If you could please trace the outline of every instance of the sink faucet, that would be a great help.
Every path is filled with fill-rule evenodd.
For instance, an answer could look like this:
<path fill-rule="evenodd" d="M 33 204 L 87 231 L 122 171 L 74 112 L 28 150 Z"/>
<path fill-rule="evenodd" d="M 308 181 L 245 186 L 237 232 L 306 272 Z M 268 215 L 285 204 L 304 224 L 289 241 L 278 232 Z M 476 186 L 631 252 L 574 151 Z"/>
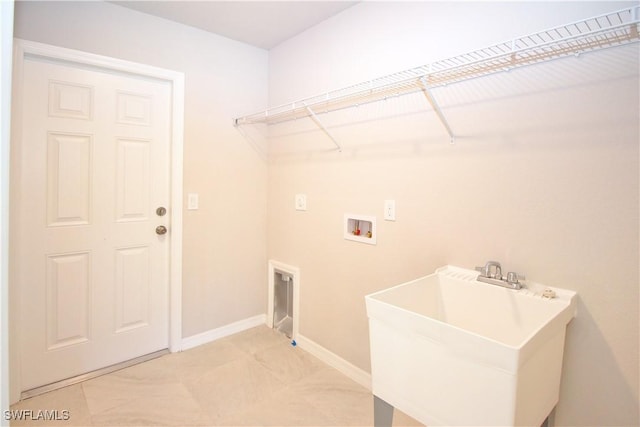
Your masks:
<path fill-rule="evenodd" d="M 478 281 L 518 290 L 522 288 L 522 283 L 520 283 L 518 279 L 523 277 L 514 272 L 509 272 L 506 277 L 506 281 L 504 277 L 503 279 L 500 263 L 495 261 L 487 261 L 484 267 L 476 267 L 476 271 L 481 271 L 477 278 Z"/>
<path fill-rule="evenodd" d="M 493 261 L 488 261 L 482 269 L 481 271 L 483 276 L 489 278 L 503 279 L 502 278 L 501 269 L 501 265 L 499 262 Z M 492 266 L 493 268 L 494 273 L 490 272 L 492 271 Z"/>

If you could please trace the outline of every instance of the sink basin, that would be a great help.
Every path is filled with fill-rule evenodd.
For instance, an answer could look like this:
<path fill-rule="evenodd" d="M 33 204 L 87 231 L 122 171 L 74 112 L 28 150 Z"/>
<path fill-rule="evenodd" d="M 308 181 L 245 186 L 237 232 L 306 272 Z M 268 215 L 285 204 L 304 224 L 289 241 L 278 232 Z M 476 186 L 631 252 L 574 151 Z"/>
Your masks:
<path fill-rule="evenodd" d="M 476 281 L 478 272 L 446 265 L 432 274 L 365 297 L 369 320 L 373 395 L 429 426 L 440 425 L 488 426 L 519 425 L 541 425 L 557 403 L 558 399 L 566 326 L 576 313 L 576 292 L 529 283 L 522 290 L 514 290 Z M 544 289 L 553 289 L 555 298 L 542 297 Z"/>

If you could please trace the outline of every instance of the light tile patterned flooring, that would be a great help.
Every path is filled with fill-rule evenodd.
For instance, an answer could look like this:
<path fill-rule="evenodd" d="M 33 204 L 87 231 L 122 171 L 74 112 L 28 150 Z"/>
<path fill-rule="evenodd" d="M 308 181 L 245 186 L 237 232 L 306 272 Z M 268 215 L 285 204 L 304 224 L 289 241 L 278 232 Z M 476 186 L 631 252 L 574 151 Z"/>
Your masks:
<path fill-rule="evenodd" d="M 299 348 L 291 346 L 285 336 L 262 326 L 186 351 L 171 354 L 71 386 L 22 401 L 12 406 L 11 410 L 68 410 L 70 417 L 67 421 L 12 421 L 11 426 L 28 425 L 41 427 L 51 425 L 106 426 L 373 426 L 373 406 L 371 392 Z M 421 426 L 417 422 L 396 409 L 394 416 L 394 426 Z"/>

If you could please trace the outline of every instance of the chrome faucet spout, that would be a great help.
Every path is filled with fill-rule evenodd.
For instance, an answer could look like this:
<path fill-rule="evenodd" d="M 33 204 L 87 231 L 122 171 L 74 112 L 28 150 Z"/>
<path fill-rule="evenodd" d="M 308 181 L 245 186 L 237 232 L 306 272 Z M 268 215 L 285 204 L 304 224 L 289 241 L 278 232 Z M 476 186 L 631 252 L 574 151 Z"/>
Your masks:
<path fill-rule="evenodd" d="M 505 287 L 517 290 L 522 288 L 522 284 L 518 280 L 519 274 L 512 272 L 508 272 L 506 279 L 502 277 L 501 264 L 496 261 L 487 261 L 484 267 L 476 267 L 476 270 L 481 271 L 477 278 L 478 281 L 491 284 Z"/>
<path fill-rule="evenodd" d="M 499 262 L 495 261 L 487 261 L 483 269 L 482 274 L 484 277 L 491 278 L 496 278 L 500 279 L 502 278 L 501 269 L 501 265 Z M 493 274 L 492 272 L 492 267 L 494 272 Z"/>

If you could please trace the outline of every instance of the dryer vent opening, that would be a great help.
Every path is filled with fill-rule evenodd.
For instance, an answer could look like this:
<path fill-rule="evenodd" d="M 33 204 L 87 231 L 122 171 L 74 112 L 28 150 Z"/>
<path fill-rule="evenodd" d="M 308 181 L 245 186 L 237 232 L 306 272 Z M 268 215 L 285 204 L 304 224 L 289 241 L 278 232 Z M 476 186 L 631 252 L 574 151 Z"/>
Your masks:
<path fill-rule="evenodd" d="M 274 273 L 274 296 L 273 319 L 273 328 L 285 334 L 288 338 L 292 338 L 293 328 L 293 291 L 294 285 L 293 280 L 293 276 L 287 273 L 276 270 Z"/>
<path fill-rule="evenodd" d="M 282 333 L 294 341 L 298 332 L 299 294 L 299 281 L 300 274 L 298 268 L 277 261 L 269 260 L 269 276 L 268 280 L 269 284 L 268 296 L 269 296 L 266 322 L 268 326 Z"/>

